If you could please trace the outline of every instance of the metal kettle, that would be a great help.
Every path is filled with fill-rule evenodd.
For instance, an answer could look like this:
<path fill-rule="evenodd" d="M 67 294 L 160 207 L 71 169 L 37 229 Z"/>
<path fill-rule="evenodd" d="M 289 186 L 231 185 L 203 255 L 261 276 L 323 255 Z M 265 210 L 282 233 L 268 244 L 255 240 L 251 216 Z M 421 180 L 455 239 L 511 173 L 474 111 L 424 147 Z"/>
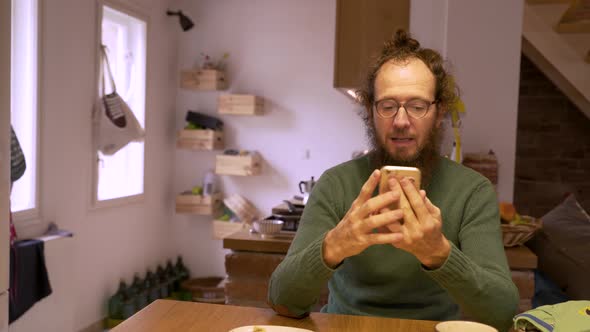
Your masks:
<path fill-rule="evenodd" d="M 299 189 L 301 194 L 303 194 L 303 203 L 306 204 L 309 196 L 316 182 L 315 181 L 313 176 L 312 175 L 311 180 L 304 181 L 300 181 L 299 184 Z"/>

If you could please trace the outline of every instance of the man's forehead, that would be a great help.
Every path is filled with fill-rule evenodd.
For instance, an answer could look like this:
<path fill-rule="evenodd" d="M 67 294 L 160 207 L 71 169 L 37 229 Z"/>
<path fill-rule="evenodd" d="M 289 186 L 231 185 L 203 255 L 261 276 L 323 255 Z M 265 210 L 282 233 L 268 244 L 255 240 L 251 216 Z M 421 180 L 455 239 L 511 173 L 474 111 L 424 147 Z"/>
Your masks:
<path fill-rule="evenodd" d="M 421 60 L 415 59 L 407 59 L 409 60 L 397 61 L 387 61 L 379 70 L 377 78 L 385 78 L 389 79 L 394 78 L 404 82 L 408 82 L 425 83 L 434 81 L 434 76 L 428 67 Z"/>
<path fill-rule="evenodd" d="M 404 87 L 414 87 L 429 90 L 428 92 L 434 90 L 435 82 L 434 76 L 430 70 L 421 60 L 415 59 L 408 59 L 410 60 L 396 61 L 390 61 L 384 64 L 379 71 L 375 81 L 375 86 L 376 90 L 384 89 L 395 87 L 403 88 Z"/>

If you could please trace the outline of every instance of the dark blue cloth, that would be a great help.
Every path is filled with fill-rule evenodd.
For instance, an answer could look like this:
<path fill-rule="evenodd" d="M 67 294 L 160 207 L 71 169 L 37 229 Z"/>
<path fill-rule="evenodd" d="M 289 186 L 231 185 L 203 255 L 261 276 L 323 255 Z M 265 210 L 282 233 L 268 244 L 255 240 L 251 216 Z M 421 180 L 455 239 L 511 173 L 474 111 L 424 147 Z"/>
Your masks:
<path fill-rule="evenodd" d="M 23 240 L 19 241 L 15 241 L 10 250 L 10 259 L 9 322 L 11 323 L 20 317 L 38 301 L 51 294 L 52 290 L 50 285 L 44 257 L 44 242 L 39 240 Z"/>
<path fill-rule="evenodd" d="M 561 303 L 570 300 L 566 294 L 548 277 L 544 274 L 538 270 L 535 270 L 535 292 L 532 301 L 532 307 L 534 308 L 545 305 L 551 305 Z"/>

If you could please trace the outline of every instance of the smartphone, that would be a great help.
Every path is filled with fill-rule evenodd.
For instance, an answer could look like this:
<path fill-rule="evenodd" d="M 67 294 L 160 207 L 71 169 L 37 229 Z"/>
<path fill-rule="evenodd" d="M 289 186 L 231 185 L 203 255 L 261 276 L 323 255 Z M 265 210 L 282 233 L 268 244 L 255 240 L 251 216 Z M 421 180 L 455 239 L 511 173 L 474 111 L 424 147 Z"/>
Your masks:
<path fill-rule="evenodd" d="M 391 176 L 403 177 L 407 177 L 412 182 L 413 182 L 417 190 L 420 190 L 421 186 L 421 173 L 419 169 L 415 167 L 391 166 L 385 166 L 381 168 L 380 193 L 389 191 L 388 180 Z"/>
<path fill-rule="evenodd" d="M 391 190 L 390 189 L 388 183 L 388 179 L 392 176 L 402 177 L 406 177 L 412 182 L 413 182 L 417 190 L 421 190 L 421 172 L 418 168 L 414 167 L 394 166 L 385 166 L 381 168 L 381 177 L 379 187 L 379 193 L 381 194 Z M 402 192 L 400 197 L 399 204 L 390 205 L 390 209 L 397 209 L 405 205 L 409 205 L 408 201 L 403 192 Z"/>

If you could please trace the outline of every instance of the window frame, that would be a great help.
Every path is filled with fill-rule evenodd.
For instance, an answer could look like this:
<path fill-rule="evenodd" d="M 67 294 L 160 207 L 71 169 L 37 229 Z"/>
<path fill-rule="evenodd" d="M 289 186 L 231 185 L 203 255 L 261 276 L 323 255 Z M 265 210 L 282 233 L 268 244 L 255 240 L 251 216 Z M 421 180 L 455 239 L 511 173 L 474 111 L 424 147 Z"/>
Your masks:
<path fill-rule="evenodd" d="M 40 224 L 42 216 L 41 199 L 42 184 L 41 177 L 41 170 L 43 165 L 41 136 L 42 134 L 43 119 L 41 110 L 43 91 L 42 86 L 43 80 L 42 69 L 43 50 L 42 25 L 43 27 L 44 0 L 37 0 L 36 7 L 36 60 L 36 102 L 34 106 L 36 115 L 35 142 L 36 163 L 35 168 L 35 208 L 28 209 L 12 213 L 14 223 L 16 228 L 31 226 Z M 12 19 L 15 8 L 11 4 L 11 26 L 12 24 Z M 12 90 L 12 66 L 11 64 L 10 85 Z M 27 159 L 27 171 L 30 171 L 30 161 Z M 12 58 L 13 53 L 11 41 L 11 48 L 10 53 Z M 13 36 L 14 32 L 11 28 L 11 40 Z M 11 124 L 12 122 L 12 114 L 11 116 Z"/>
<path fill-rule="evenodd" d="M 100 68 L 101 64 L 99 60 L 100 49 L 102 42 L 102 32 L 103 10 L 105 6 L 145 22 L 145 99 L 144 128 L 148 128 L 149 101 L 148 103 L 149 79 L 150 75 L 147 69 L 149 66 L 149 43 L 150 27 L 149 16 L 139 9 L 122 2 L 114 0 L 96 0 L 97 19 L 96 34 L 95 67 L 95 88 L 94 101 L 98 100 L 99 96 L 100 72 Z M 94 139 L 91 139 L 91 158 L 92 181 L 91 185 L 92 191 L 90 197 L 89 211 L 123 206 L 134 204 L 143 203 L 149 186 L 146 181 L 147 139 L 144 139 L 143 154 L 143 193 L 105 200 L 98 200 L 98 171 L 99 156 L 94 145 Z M 92 107 L 95 107 L 93 102 Z"/>

